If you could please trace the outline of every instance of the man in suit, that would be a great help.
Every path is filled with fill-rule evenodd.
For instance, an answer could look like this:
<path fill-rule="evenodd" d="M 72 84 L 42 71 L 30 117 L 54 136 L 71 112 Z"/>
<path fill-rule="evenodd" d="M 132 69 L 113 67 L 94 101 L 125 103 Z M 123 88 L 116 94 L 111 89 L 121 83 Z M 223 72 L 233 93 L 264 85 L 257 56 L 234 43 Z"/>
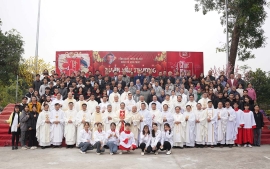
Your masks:
<path fill-rule="evenodd" d="M 94 75 L 95 81 L 97 81 L 100 74 L 99 70 L 96 70 L 95 73 L 95 77 Z"/>
<path fill-rule="evenodd" d="M 69 77 L 68 75 L 67 80 L 64 84 L 64 85 L 68 90 L 69 88 L 72 84 L 71 80 L 70 79 L 70 75 Z"/>
<path fill-rule="evenodd" d="M 165 84 L 167 84 L 167 78 L 168 80 L 167 71 L 163 71 L 163 77 L 162 75 L 164 83 Z"/>
<path fill-rule="evenodd" d="M 99 87 L 102 91 L 105 87 L 105 83 L 103 79 L 102 80 L 102 75 L 99 75 L 98 78 L 97 82 L 99 85 Z"/>
<path fill-rule="evenodd" d="M 233 73 L 229 75 L 231 76 L 230 77 L 227 81 L 227 83 L 228 83 L 230 87 L 235 86 L 237 87 L 238 86 L 238 82 L 236 78 L 235 80 L 235 77 Z"/>
<path fill-rule="evenodd" d="M 142 73 L 140 69 L 138 72 L 138 75 L 134 77 L 134 82 L 136 85 L 137 78 L 140 82 L 140 84 L 143 84 L 144 79 L 144 75 L 143 77 Z"/>
<path fill-rule="evenodd" d="M 172 75 L 172 72 L 170 70 L 168 73 L 168 79 L 170 79 L 171 83 L 174 84 L 175 84 L 175 79 Z"/>
<path fill-rule="evenodd" d="M 138 79 L 137 78 L 135 86 L 137 90 L 140 90 L 142 86 L 140 80 Z"/>
<path fill-rule="evenodd" d="M 148 73 L 148 76 L 146 76 L 148 84 L 149 82 L 150 84 L 150 82 L 153 77 L 151 68 Z"/>
<path fill-rule="evenodd" d="M 117 84 L 121 84 L 122 85 L 122 89 L 124 89 L 126 85 L 126 82 L 122 80 L 122 75 L 118 75 L 118 79 Z"/>
<path fill-rule="evenodd" d="M 118 80 L 118 72 L 116 71 L 114 71 L 114 76 L 111 78 L 115 80 L 116 83 Z"/>
<path fill-rule="evenodd" d="M 105 73 L 103 77 L 103 79 L 106 83 L 106 81 L 111 82 L 111 77 L 109 75 L 109 71 L 107 70 L 105 70 Z M 106 79 L 107 77 L 107 81 Z"/>
<path fill-rule="evenodd" d="M 110 84 L 108 84 L 110 83 L 106 84 L 106 86 L 104 90 L 106 90 L 106 92 L 107 96 L 108 96 L 114 91 L 110 89 Z"/>
<path fill-rule="evenodd" d="M 126 75 L 126 71 L 124 69 L 123 71 L 122 74 L 123 72 L 122 80 L 126 82 L 126 85 L 129 85 L 130 81 L 130 77 Z"/>
<path fill-rule="evenodd" d="M 160 82 L 160 80 L 164 80 L 162 76 L 162 72 L 159 72 L 157 77 L 156 78 L 157 81 Z"/>

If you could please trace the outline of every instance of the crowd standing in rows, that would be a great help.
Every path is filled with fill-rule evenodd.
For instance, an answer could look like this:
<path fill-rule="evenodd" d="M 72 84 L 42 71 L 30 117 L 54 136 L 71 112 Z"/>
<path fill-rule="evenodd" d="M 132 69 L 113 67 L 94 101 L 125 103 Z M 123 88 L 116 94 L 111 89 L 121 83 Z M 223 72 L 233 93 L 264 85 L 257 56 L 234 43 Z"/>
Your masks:
<path fill-rule="evenodd" d="M 131 71 L 128 76 L 124 70 L 120 75 L 116 70 L 112 77 L 107 70 L 103 76 L 98 71 L 86 77 L 84 72 L 72 73 L 69 77 L 64 74 L 59 75 L 52 71 L 50 76 L 48 71 L 44 70 L 42 77 L 38 74 L 29 91 L 22 100 L 21 104 L 15 106 L 14 111 L 7 121 L 10 125 L 10 132 L 12 136 L 12 150 L 18 149 L 19 136 L 22 149 L 35 149 L 39 146 L 43 149 L 51 146 L 55 147 L 61 147 L 63 139 L 67 148 L 78 147 L 83 155 L 88 150 L 96 149 L 96 154 L 102 154 L 107 147 L 112 156 L 120 149 L 120 154 L 125 151 L 129 152 L 137 148 L 141 148 L 141 154 L 150 153 L 158 154 L 159 151 L 165 151 L 169 156 L 172 148 L 215 147 L 227 146 L 231 149 L 234 145 L 247 147 L 260 146 L 261 129 L 264 127 L 263 116 L 259 111 L 259 107 L 256 103 L 256 93 L 251 84 L 246 84 L 239 73 L 236 79 L 233 73 L 228 79 L 222 71 L 219 77 L 214 77 L 210 70 L 205 78 L 203 74 L 198 77 L 187 72 L 174 72 L 158 72 L 158 76 L 153 76 L 151 70 L 147 73 L 138 71 L 136 75 Z"/>

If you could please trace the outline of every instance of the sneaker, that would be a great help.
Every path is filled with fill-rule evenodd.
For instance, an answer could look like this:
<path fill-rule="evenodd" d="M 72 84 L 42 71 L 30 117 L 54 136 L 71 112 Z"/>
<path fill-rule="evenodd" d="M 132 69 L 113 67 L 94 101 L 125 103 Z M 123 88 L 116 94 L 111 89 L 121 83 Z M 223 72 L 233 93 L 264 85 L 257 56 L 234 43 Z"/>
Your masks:
<path fill-rule="evenodd" d="M 34 147 L 29 148 L 32 150 L 33 150 L 36 148 Z"/>
<path fill-rule="evenodd" d="M 121 156 L 123 152 L 121 151 L 119 153 Z"/>
<path fill-rule="evenodd" d="M 244 147 L 247 147 L 247 144 L 245 144 Z"/>
<path fill-rule="evenodd" d="M 81 154 L 86 154 L 86 152 L 84 152 L 80 151 Z"/>
<path fill-rule="evenodd" d="M 113 155 L 113 153 L 110 153 L 110 155 Z"/>
<path fill-rule="evenodd" d="M 158 151 L 157 152 L 156 150 L 155 155 L 158 155 Z"/>
<path fill-rule="evenodd" d="M 24 146 L 28 149 L 30 149 L 30 147 L 26 146 Z"/>
<path fill-rule="evenodd" d="M 15 148 L 16 147 L 12 146 L 12 150 L 15 150 Z"/>
<path fill-rule="evenodd" d="M 171 151 L 167 151 L 167 153 L 165 154 L 170 155 L 171 153 Z"/>
<path fill-rule="evenodd" d="M 97 153 L 95 154 L 100 155 L 102 153 Z"/>
<path fill-rule="evenodd" d="M 130 153 L 130 150 L 127 150 L 127 153 Z"/>
<path fill-rule="evenodd" d="M 252 148 L 252 145 L 248 144 L 248 147 Z"/>
<path fill-rule="evenodd" d="M 236 145 L 239 147 L 241 147 L 241 145 L 239 144 Z"/>
<path fill-rule="evenodd" d="M 25 146 L 20 149 L 24 150 L 27 150 L 27 148 Z"/>
<path fill-rule="evenodd" d="M 141 152 L 141 155 L 144 156 L 144 152 Z"/>

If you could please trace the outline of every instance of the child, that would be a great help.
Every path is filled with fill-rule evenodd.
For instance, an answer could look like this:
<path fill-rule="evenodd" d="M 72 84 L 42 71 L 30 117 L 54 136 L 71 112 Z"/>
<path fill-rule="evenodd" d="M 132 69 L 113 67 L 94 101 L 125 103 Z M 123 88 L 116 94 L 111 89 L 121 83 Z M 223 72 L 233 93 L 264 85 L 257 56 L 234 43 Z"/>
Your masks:
<path fill-rule="evenodd" d="M 245 147 L 249 146 L 248 147 L 252 148 L 251 144 L 253 144 L 253 128 L 256 128 L 256 125 L 254 117 L 253 112 L 249 110 L 249 104 L 245 104 L 244 107 L 245 111 L 244 109 L 244 120 L 243 135 L 243 139 L 244 147 Z"/>
<path fill-rule="evenodd" d="M 167 123 L 165 123 L 164 126 L 164 131 L 162 132 L 161 145 L 160 147 L 161 151 L 167 150 L 166 151 L 168 152 L 165 154 L 170 155 L 171 153 L 171 149 L 173 145 L 173 133 L 172 133 L 170 125 Z"/>
<path fill-rule="evenodd" d="M 254 112 L 254 117 L 256 124 L 256 128 L 254 128 L 254 146 L 256 146 L 260 147 L 261 137 L 261 130 L 262 130 L 264 126 L 263 115 L 260 111 L 259 113 L 259 107 L 260 106 L 256 105 L 254 107 L 255 111 Z"/>
<path fill-rule="evenodd" d="M 130 123 L 125 123 L 125 131 L 122 131 L 120 135 L 120 143 L 119 148 L 121 151 L 119 154 L 123 154 L 122 153 L 123 150 L 127 150 L 125 151 L 130 152 L 130 150 L 135 150 L 137 148 L 135 140 L 134 135 L 130 130 Z"/>
<path fill-rule="evenodd" d="M 239 108 L 239 104 L 240 103 L 236 102 L 234 104 L 234 110 L 236 114 L 236 125 L 238 129 L 236 138 L 235 143 L 238 147 L 241 147 L 241 145 L 243 142 L 243 135 L 244 119 L 244 112 L 240 109 Z"/>
<path fill-rule="evenodd" d="M 39 114 L 37 111 L 37 110 L 36 106 L 33 106 L 32 109 L 31 113 L 30 111 L 30 116 L 28 120 L 28 126 L 29 136 L 29 140 L 28 147 L 31 147 L 32 150 L 37 149 L 38 144 L 36 136 L 36 127 L 37 121 Z"/>
<path fill-rule="evenodd" d="M 22 149 L 25 150 L 29 149 L 30 148 L 26 146 L 25 141 L 26 143 L 26 139 L 28 132 L 28 122 L 30 115 L 29 107 L 28 105 L 26 106 L 25 107 L 20 116 L 20 122 L 21 136 L 20 140 Z"/>
<path fill-rule="evenodd" d="M 19 137 L 20 131 L 20 110 L 19 112 L 20 106 L 18 105 L 16 105 L 14 109 L 14 110 L 13 114 L 12 112 L 9 118 L 6 122 L 9 123 L 9 132 L 7 133 L 12 134 L 12 150 L 17 150 L 18 148 Z M 14 144 L 15 142 L 16 139 L 16 144 Z"/>

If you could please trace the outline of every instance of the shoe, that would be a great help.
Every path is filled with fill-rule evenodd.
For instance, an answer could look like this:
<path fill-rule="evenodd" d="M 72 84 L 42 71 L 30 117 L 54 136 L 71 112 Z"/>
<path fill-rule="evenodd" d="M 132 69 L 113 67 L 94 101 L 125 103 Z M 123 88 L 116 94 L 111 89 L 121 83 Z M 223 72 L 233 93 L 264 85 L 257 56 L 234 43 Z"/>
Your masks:
<path fill-rule="evenodd" d="M 223 145 L 221 145 L 220 148 L 223 148 Z"/>
<path fill-rule="evenodd" d="M 236 145 L 239 147 L 241 147 L 241 145 L 239 144 Z"/>
<path fill-rule="evenodd" d="M 97 153 L 95 154 L 100 155 L 102 153 Z"/>
<path fill-rule="evenodd" d="M 211 147 L 212 148 L 214 148 L 213 144 Z"/>
<path fill-rule="evenodd" d="M 30 147 L 26 146 L 24 146 L 28 149 L 30 149 Z"/>
<path fill-rule="evenodd" d="M 127 153 L 130 153 L 130 150 L 127 150 Z"/>
<path fill-rule="evenodd" d="M 16 147 L 12 146 L 12 150 L 15 150 L 15 148 Z"/>
<path fill-rule="evenodd" d="M 18 146 L 15 146 L 15 150 L 19 149 L 18 148 Z"/>
<path fill-rule="evenodd" d="M 259 147 L 260 147 L 260 145 L 256 145 Z"/>
<path fill-rule="evenodd" d="M 81 154 L 86 154 L 86 152 L 84 152 L 80 151 Z"/>
<path fill-rule="evenodd" d="M 165 154 L 170 155 L 171 153 L 171 151 L 167 151 L 167 153 Z"/>
<path fill-rule="evenodd" d="M 45 149 L 47 147 L 43 146 L 42 145 L 41 149 Z"/>
<path fill-rule="evenodd" d="M 252 148 L 252 145 L 248 144 L 248 147 Z"/>
<path fill-rule="evenodd" d="M 26 150 L 28 149 L 24 146 L 20 149 L 25 150 Z"/>
<path fill-rule="evenodd" d="M 119 153 L 121 156 L 123 152 L 121 151 Z"/>
<path fill-rule="evenodd" d="M 245 144 L 244 147 L 247 147 L 247 144 Z"/>
<path fill-rule="evenodd" d="M 32 150 L 33 150 L 36 148 L 34 147 L 29 148 Z"/>
<path fill-rule="evenodd" d="M 180 146 L 180 149 L 182 149 L 184 148 Z M 202 148 L 202 147 L 201 146 L 201 148 Z"/>
<path fill-rule="evenodd" d="M 113 153 L 110 153 L 110 155 L 113 155 Z"/>
<path fill-rule="evenodd" d="M 144 156 L 144 152 L 141 152 L 141 155 Z"/>

